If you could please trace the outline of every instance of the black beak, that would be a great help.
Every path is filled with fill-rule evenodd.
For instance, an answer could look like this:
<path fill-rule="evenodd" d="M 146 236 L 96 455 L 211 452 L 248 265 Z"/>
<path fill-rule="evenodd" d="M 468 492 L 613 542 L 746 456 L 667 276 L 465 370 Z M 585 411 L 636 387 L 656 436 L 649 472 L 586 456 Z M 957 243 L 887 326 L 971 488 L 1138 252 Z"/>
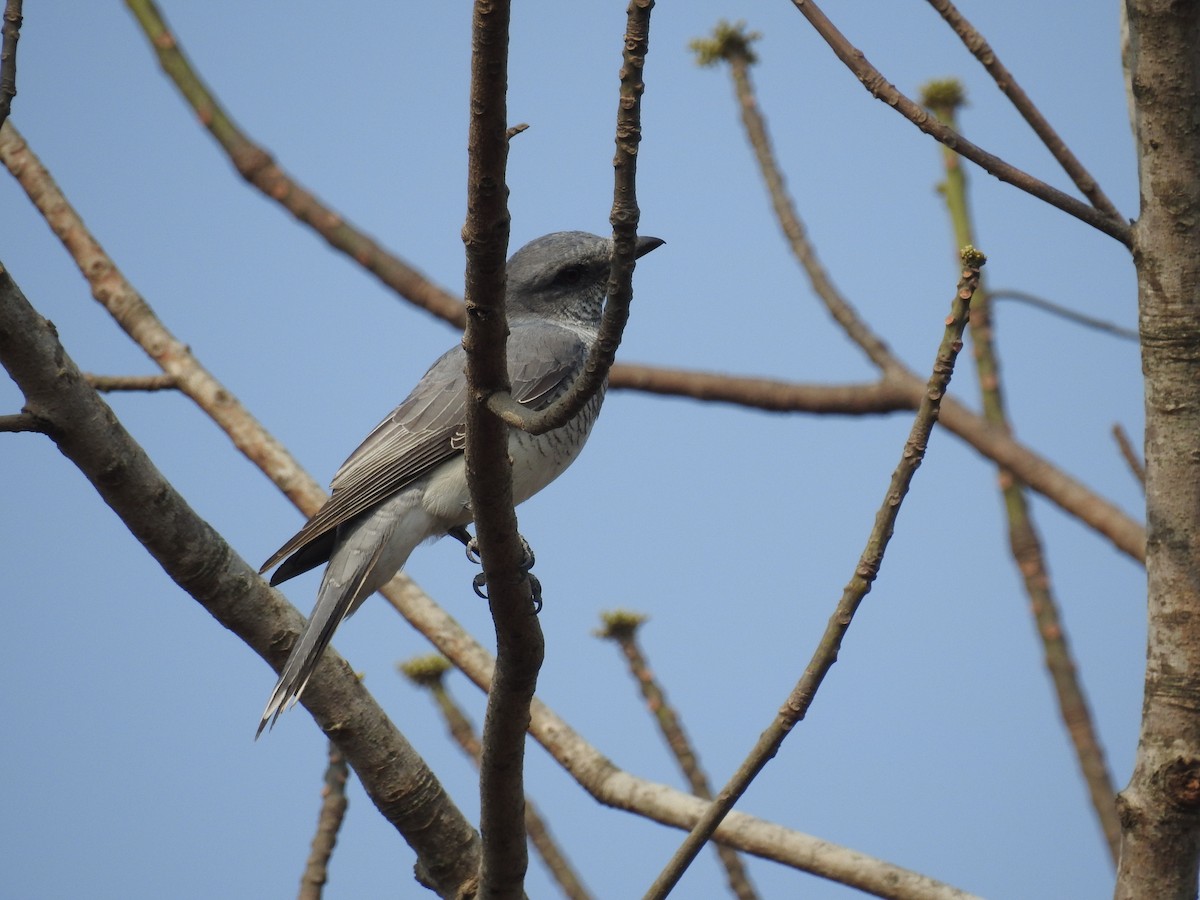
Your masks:
<path fill-rule="evenodd" d="M 635 258 L 639 258 L 645 255 L 664 244 L 664 240 L 656 237 L 646 236 L 639 236 L 637 242 L 635 253 Z"/>

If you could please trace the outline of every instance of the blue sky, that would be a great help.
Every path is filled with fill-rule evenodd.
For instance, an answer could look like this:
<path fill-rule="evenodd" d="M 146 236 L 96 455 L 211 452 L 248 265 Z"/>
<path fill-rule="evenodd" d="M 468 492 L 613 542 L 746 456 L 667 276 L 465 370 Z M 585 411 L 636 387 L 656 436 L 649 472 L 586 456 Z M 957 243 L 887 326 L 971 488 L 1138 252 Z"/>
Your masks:
<path fill-rule="evenodd" d="M 275 675 L 170 581 L 47 439 L 0 435 L 5 626 L 0 635 L 0 713 L 11 729 L 0 753 L 8 777 L 0 841 L 7 849 L 6 893 L 21 898 L 279 896 L 294 894 L 317 812 L 325 739 L 300 709 L 257 744 L 252 734 Z M 907 414 L 865 419 L 778 415 L 621 392 L 611 394 L 586 452 L 568 474 L 518 512 L 546 593 L 547 656 L 538 694 L 619 765 L 656 782 L 681 783 L 612 647 L 591 637 L 602 610 L 629 606 L 651 615 L 642 640 L 716 784 L 734 769 L 800 674 L 856 561 L 911 422 Z M 882 569 L 813 708 L 739 808 L 993 897 L 1099 896 L 1111 890 L 1112 871 L 1058 716 L 1006 540 L 993 466 L 947 433 L 935 433 Z M 810 382 L 867 380 L 875 373 L 827 317 L 789 255 L 744 142 L 727 74 L 695 67 L 686 43 L 726 17 L 764 33 L 754 77 L 787 182 L 832 278 L 910 367 L 928 372 L 958 272 L 936 184 L 942 171 L 938 146 L 865 92 L 789 4 L 694 2 L 654 9 L 638 177 L 643 230 L 668 242 L 639 265 L 623 360 Z M 131 17 L 119 4 L 56 3 L 27 6 L 13 119 L 109 253 L 169 327 L 322 482 L 457 336 L 446 325 L 407 305 L 241 182 L 163 76 Z M 236 120 L 306 186 L 444 286 L 462 289 L 469 4 L 358 3 L 337 10 L 314 2 L 242 4 L 163 4 L 188 54 Z M 623 5 L 535 3 L 514 9 L 508 114 L 532 127 L 513 142 L 509 172 L 513 248 L 550 230 L 607 230 Z M 1141 496 L 1108 435 L 1114 421 L 1141 434 L 1140 367 L 1136 347 L 1017 306 L 1000 307 L 997 334 L 1015 430 L 1027 443 L 1139 517 Z M 962 2 L 962 7 L 1125 214 L 1137 213 L 1136 166 L 1120 74 L 1115 5 Z M 1136 745 L 1145 635 L 1143 571 L 1082 525 L 1035 497 L 1054 583 L 1117 785 L 1127 782 Z M 990 286 L 1027 290 L 1130 327 L 1136 322 L 1135 278 L 1128 253 L 1116 242 L 971 168 L 972 197 Z M 168 394 L 108 396 L 117 414 L 185 497 L 248 561 L 258 564 L 299 526 L 299 514 L 186 398 Z M 952 74 L 967 84 L 963 131 L 975 142 L 1068 191 L 1069 182 L 947 27 L 925 4 L 831 3 L 825 11 L 901 91 Z M 107 374 L 157 371 L 111 322 L 15 182 L 0 177 L 0 257 L 83 369 Z M 682 838 L 673 831 L 596 805 L 532 744 L 529 788 L 598 897 L 638 896 Z M 393 664 L 429 649 L 383 602 L 370 601 L 334 641 L 472 819 L 477 813 L 474 778 L 423 696 L 394 675 Z M 327 891 L 328 898 L 416 896 L 410 852 L 355 785 Z M 458 545 L 444 541 L 415 553 L 409 573 L 487 644 L 491 628 Z M 766 896 L 849 897 L 857 893 L 754 859 L 749 872 Z M 705 854 L 679 888 L 678 897 L 723 896 L 712 854 Z M 450 686 L 479 722 L 484 698 L 459 675 Z M 307 613 L 317 583 L 311 576 L 288 585 L 286 594 Z M 950 390 L 976 406 L 976 381 L 964 364 Z M 20 409 L 20 392 L 0 379 L 0 414 Z M 534 861 L 529 896 L 554 895 Z"/>

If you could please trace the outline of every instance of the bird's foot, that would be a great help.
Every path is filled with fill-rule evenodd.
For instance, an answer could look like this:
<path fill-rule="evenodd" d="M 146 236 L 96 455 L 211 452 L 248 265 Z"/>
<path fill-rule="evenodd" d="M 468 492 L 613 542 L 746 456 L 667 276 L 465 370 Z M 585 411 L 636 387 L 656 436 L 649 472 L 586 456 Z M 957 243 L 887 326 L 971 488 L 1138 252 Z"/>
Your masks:
<path fill-rule="evenodd" d="M 525 576 L 529 582 L 533 606 L 532 613 L 537 616 L 544 606 L 540 580 L 530 572 L 526 571 Z M 481 572 L 473 578 L 472 587 L 477 596 L 485 600 L 489 599 L 486 587 L 487 583 L 485 574 Z"/>
<path fill-rule="evenodd" d="M 465 526 L 456 526 L 448 529 L 447 534 L 462 543 L 465 549 L 466 556 L 471 563 L 477 565 L 481 564 L 481 557 L 477 540 L 476 538 L 472 536 Z"/>
<path fill-rule="evenodd" d="M 524 537 L 518 534 L 522 546 L 523 556 L 519 568 L 529 581 L 533 605 L 533 614 L 539 614 L 543 606 L 542 590 L 539 579 L 530 572 L 535 562 L 535 556 L 529 544 Z M 473 564 L 480 564 L 481 560 L 477 539 L 471 536 L 463 526 L 449 530 L 449 534 L 462 542 L 466 548 L 467 557 Z M 486 575 L 481 572 L 473 578 L 472 585 L 474 592 L 482 599 L 488 599 Z"/>

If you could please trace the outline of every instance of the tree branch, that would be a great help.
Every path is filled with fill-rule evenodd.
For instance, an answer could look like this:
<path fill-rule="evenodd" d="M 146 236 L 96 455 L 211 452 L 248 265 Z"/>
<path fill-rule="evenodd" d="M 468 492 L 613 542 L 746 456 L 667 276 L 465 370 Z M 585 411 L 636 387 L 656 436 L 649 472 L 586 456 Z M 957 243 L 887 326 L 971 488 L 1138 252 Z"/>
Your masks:
<path fill-rule="evenodd" d="M 925 383 L 896 357 L 881 338 L 876 335 L 829 278 L 804 230 L 771 149 L 765 121 L 753 91 L 748 67 L 755 61 L 750 45 L 755 35 L 747 34 L 741 26 L 718 25 L 713 38 L 692 42 L 701 64 L 712 64 L 720 60 L 728 61 L 744 124 L 781 226 L 794 255 L 809 278 L 815 293 L 847 335 L 884 374 L 884 380 L 895 384 L 908 394 L 914 407 L 920 402 Z M 1047 462 L 1016 446 L 1002 429 L 994 428 L 950 398 L 942 409 L 942 423 L 990 459 L 1015 471 L 1028 484 L 1108 537 L 1119 549 L 1139 560 L 1145 559 L 1145 531 L 1120 510 Z"/>
<path fill-rule="evenodd" d="M 215 378 L 193 355 L 187 345 L 172 334 L 109 257 L 10 121 L 0 128 L 0 160 L 16 178 L 73 259 L 89 285 L 93 297 L 110 313 L 125 333 L 149 355 L 175 383 L 176 387 L 209 415 L 226 432 L 239 451 L 270 476 L 290 500 L 309 516 L 325 501 L 326 493 L 269 432 L 249 413 L 230 389 Z"/>
<path fill-rule="evenodd" d="M 152 392 L 173 389 L 178 387 L 177 379 L 171 374 L 110 376 L 89 373 L 85 373 L 85 378 L 92 387 L 101 392 L 144 391 Z"/>
<path fill-rule="evenodd" d="M 465 289 L 467 316 L 463 345 L 467 352 L 466 468 L 472 511 L 497 642 L 496 676 L 488 696 L 480 768 L 480 829 L 483 839 L 479 897 L 521 899 L 528 862 L 524 810 L 524 750 L 530 705 L 544 655 L 544 641 L 533 609 L 532 584 L 521 568 L 523 552 L 517 528 L 512 487 L 512 462 L 508 452 L 508 426 L 487 409 L 487 397 L 510 388 L 506 353 L 505 262 L 510 223 L 505 176 L 507 149 L 506 97 L 510 10 L 508 0 L 476 0 L 473 11 L 468 159 L 468 210 L 463 232 L 467 258 Z"/>
<path fill-rule="evenodd" d="M 970 22 L 966 20 L 950 0 L 928 0 L 929 4 L 942 16 L 985 69 L 1075 184 L 1096 209 L 1116 221 L 1125 221 L 1120 213 L 1099 186 L 1093 177 L 1071 151 L 996 55 L 992 48 Z"/>
<path fill-rule="evenodd" d="M 1090 206 L 1037 179 L 984 150 L 938 122 L 885 79 L 883 75 L 868 62 L 864 54 L 850 43 L 812 0 L 791 0 L 798 10 L 871 94 L 915 124 L 919 129 L 981 167 L 994 176 L 1040 199 L 1118 240 L 1127 247 L 1131 246 L 1130 228 L 1126 221 Z"/>
<path fill-rule="evenodd" d="M 285 651 L 303 623 L 300 615 L 263 581 L 175 491 L 89 385 L 57 339 L 52 326 L 31 308 L 5 269 L 0 266 L 0 360 L 24 394 L 32 414 L 50 423 L 49 431 L 61 452 L 78 467 L 135 537 L 181 588 L 278 671 L 285 660 Z M 379 708 L 341 656 L 327 652 L 302 701 L 327 736 L 341 748 L 379 810 L 416 852 L 423 878 L 443 896 L 452 897 L 474 878 L 478 863 L 479 838 L 417 754 Z"/>
<path fill-rule="evenodd" d="M 846 848 L 734 811 L 715 832 L 714 839 L 750 854 L 893 900 L 974 900 L 973 895 L 923 875 Z M 689 794 L 622 772 L 536 697 L 531 707 L 530 733 L 597 802 L 676 828 L 689 829 L 708 804 Z M 494 669 L 493 658 L 424 592 L 402 573 L 381 591 L 396 610 L 484 692 L 490 690 Z"/>
<path fill-rule="evenodd" d="M 17 49 L 23 17 L 22 12 L 23 0 L 6 0 L 3 16 L 2 39 L 0 46 L 0 127 L 6 121 L 10 113 L 12 102 L 16 95 Z"/>
<path fill-rule="evenodd" d="M 904 498 L 921 463 L 951 377 L 969 315 L 970 301 L 979 281 L 979 270 L 987 259 L 971 246 L 962 248 L 963 271 L 922 402 L 859 561 L 829 621 L 816 651 L 795 687 L 740 768 L 692 828 L 688 836 L 645 895 L 645 900 L 661 900 L 669 894 L 724 818 L 770 759 L 775 756 L 790 731 L 806 714 L 824 678 L 836 660 L 843 639 L 858 608 L 877 577 Z"/>
<path fill-rule="evenodd" d="M 1077 758 L 1095 812 L 1114 864 L 1120 853 L 1120 828 L 1115 803 L 1116 792 L 1070 646 L 1045 560 L 1045 553 L 1023 484 L 1002 466 L 997 473 L 1008 526 L 1010 551 L 1023 584 L 1058 703 L 1059 712 Z M 994 427 L 1011 433 L 1005 402 L 990 299 L 981 279 L 972 304 L 970 329 L 984 418 Z M 974 242 L 966 177 L 957 154 L 943 146 L 942 155 L 947 177 L 940 187 L 947 206 L 955 242 L 960 246 Z M 925 85 L 922 100 L 942 123 L 957 130 L 957 110 L 964 100 L 961 86 L 956 80 L 943 80 Z"/>
<path fill-rule="evenodd" d="M 328 761 L 322 791 L 322 800 L 316 829 L 298 893 L 299 900 L 320 900 L 328 878 L 328 866 L 348 804 L 345 789 L 349 775 L 347 762 L 344 755 L 332 740 L 329 744 Z"/>
<path fill-rule="evenodd" d="M 439 653 L 415 659 L 398 666 L 401 673 L 416 685 L 429 691 L 447 726 L 450 736 L 478 768 L 482 747 L 466 714 L 449 692 L 443 677 L 453 664 Z M 525 825 L 529 841 L 538 853 L 550 875 L 570 900 L 590 900 L 591 896 L 584 885 L 531 799 L 525 797 Z"/>
<path fill-rule="evenodd" d="M 1127 340 L 1136 342 L 1140 339 L 1137 330 L 1123 327 L 1099 318 L 1093 317 L 1045 299 L 1029 292 L 1012 289 L 993 290 L 990 295 L 992 300 L 1011 300 L 1042 310 L 1071 322 Z"/>
<path fill-rule="evenodd" d="M 640 212 L 636 198 L 636 167 L 638 147 L 641 139 L 640 104 L 644 88 L 642 76 L 648 45 L 648 32 L 653 0 L 633 0 L 629 3 L 620 80 L 620 97 L 617 116 L 614 164 L 614 199 L 610 220 L 613 230 L 613 249 L 604 310 L 597 338 L 590 349 L 583 371 L 566 394 L 542 410 L 534 411 L 518 403 L 507 392 L 489 397 L 489 407 L 510 425 L 536 435 L 544 434 L 567 423 L 576 416 L 605 384 L 629 318 Z"/>
<path fill-rule="evenodd" d="M 667 369 L 653 366 L 625 363 L 614 366 L 610 388 L 685 398 L 708 402 L 717 402 L 775 412 L 798 412 L 847 415 L 877 415 L 915 408 L 911 396 L 896 383 L 885 379 L 870 383 L 836 385 L 826 384 L 807 384 L 699 371 Z"/>
<path fill-rule="evenodd" d="M 199 120 L 226 153 L 235 168 L 244 179 L 318 233 L 335 249 L 349 256 L 383 283 L 420 308 L 462 329 L 465 322 L 465 312 L 459 299 L 439 288 L 400 258 L 390 253 L 299 184 L 279 166 L 267 151 L 252 142 L 235 124 L 193 69 L 155 4 L 149 0 L 127 0 L 127 4 L 154 50 L 163 69 L 195 112 Z"/>
<path fill-rule="evenodd" d="M 1145 466 L 1124 428 L 1118 422 L 1112 426 L 1113 437 L 1117 443 L 1120 453 L 1144 491 L 1146 482 L 1146 475 Z"/>
<path fill-rule="evenodd" d="M 47 425 L 36 417 L 27 413 L 0 416 L 0 432 L 7 433 L 18 433 L 22 432 L 45 433 Z"/>
<path fill-rule="evenodd" d="M 711 785 L 679 717 L 655 676 L 637 639 L 637 630 L 646 620 L 645 616 L 626 611 L 615 611 L 602 615 L 603 627 L 596 634 L 617 644 L 656 724 L 689 785 L 694 796 L 711 801 L 713 797 Z M 731 893 L 741 900 L 756 900 L 758 894 L 752 884 L 741 856 L 731 847 L 718 843 L 714 848 L 724 870 Z"/>

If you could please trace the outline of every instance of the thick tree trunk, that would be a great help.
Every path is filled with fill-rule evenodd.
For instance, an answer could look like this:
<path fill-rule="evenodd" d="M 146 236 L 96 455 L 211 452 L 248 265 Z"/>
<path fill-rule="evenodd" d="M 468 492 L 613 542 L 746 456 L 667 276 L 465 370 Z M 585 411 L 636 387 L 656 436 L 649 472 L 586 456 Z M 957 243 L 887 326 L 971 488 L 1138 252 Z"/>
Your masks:
<path fill-rule="evenodd" d="M 1140 320 L 1145 385 L 1147 488 L 1148 650 L 1142 725 L 1134 774 L 1120 798 L 1123 840 L 1116 895 L 1120 898 L 1194 898 L 1197 892 L 1197 863 L 1200 858 L 1200 1 L 1127 0 L 1131 47 L 1132 98 L 1140 167 L 1141 212 L 1134 229 L 1134 257 L 1138 275 Z"/>

